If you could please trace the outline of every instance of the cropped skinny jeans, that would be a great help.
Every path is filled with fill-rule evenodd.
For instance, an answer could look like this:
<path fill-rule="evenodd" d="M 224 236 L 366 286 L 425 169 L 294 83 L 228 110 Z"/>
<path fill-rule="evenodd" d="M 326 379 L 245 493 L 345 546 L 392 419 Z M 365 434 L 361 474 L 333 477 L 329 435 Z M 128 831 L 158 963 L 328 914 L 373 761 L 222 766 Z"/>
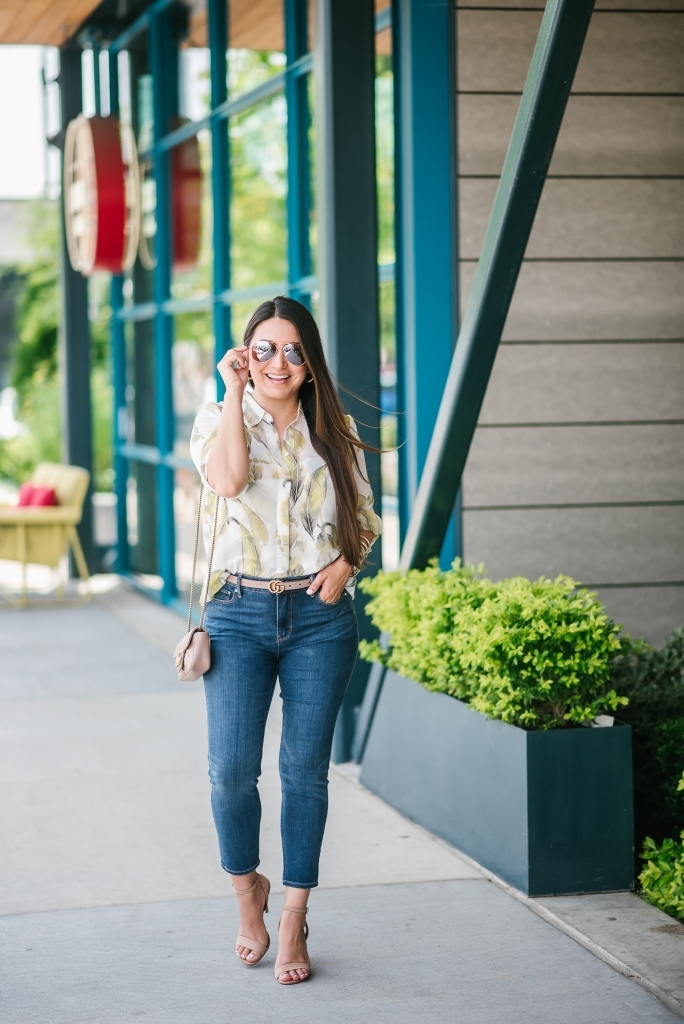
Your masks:
<path fill-rule="evenodd" d="M 328 807 L 328 772 L 335 722 L 357 657 L 358 633 L 352 598 L 345 592 L 335 605 L 325 604 L 317 594 L 309 596 L 304 589 L 278 595 L 240 585 L 226 584 L 208 605 L 204 624 L 211 639 L 211 667 L 204 677 L 208 725 L 208 750 L 212 808 L 223 869 L 233 875 L 250 874 L 259 864 L 259 840 L 261 805 L 258 789 L 266 722 L 277 679 L 283 704 L 283 722 L 279 762 L 282 794 L 281 825 L 284 870 L 283 885 L 309 889 L 318 885 L 318 865 Z"/>

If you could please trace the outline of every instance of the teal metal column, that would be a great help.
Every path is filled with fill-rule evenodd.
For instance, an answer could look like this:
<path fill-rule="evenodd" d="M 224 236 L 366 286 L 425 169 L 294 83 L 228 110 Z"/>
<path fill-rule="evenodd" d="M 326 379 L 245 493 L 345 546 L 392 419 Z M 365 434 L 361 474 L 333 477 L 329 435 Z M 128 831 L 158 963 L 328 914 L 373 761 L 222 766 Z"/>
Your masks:
<path fill-rule="evenodd" d="M 375 124 L 374 13 L 373 0 L 319 0 L 315 60 L 317 98 L 316 137 L 318 168 L 317 206 L 321 236 L 319 249 L 321 292 L 321 324 L 329 365 L 340 383 L 370 405 L 342 393 L 344 404 L 357 421 L 361 437 L 374 445 L 379 445 L 379 339 L 375 146 Z M 369 665 L 358 661 L 336 727 L 333 760 L 349 761 L 356 713 L 364 695 Z M 367 464 L 370 481 L 379 505 L 381 492 L 379 455 L 368 455 Z M 376 635 L 363 612 L 364 596 L 357 593 L 356 604 L 362 636 Z M 371 555 L 373 573 L 381 564 L 380 541 Z"/>
<path fill-rule="evenodd" d="M 308 76 L 289 72 L 286 77 L 288 176 L 287 209 L 288 243 L 288 281 L 296 286 L 289 289 L 292 297 L 309 305 L 309 294 L 303 294 L 295 284 L 311 274 L 311 258 L 309 234 L 310 198 Z M 308 53 L 307 13 L 307 0 L 285 0 L 285 47 L 288 67 Z"/>
<path fill-rule="evenodd" d="M 399 481 L 400 537 L 404 538 L 433 431 L 458 332 L 458 280 L 455 80 L 455 24 L 453 0 L 395 0 L 392 11 L 395 76 L 396 134 L 396 210 L 397 266 L 396 274 L 399 435 Z M 457 553 L 452 522 L 442 549 L 442 562 L 447 568 Z"/>
<path fill-rule="evenodd" d="M 224 291 L 230 288 L 231 270 L 230 259 L 230 175 L 228 122 L 223 119 L 211 118 L 213 226 L 213 269 L 215 360 L 219 361 L 231 345 L 230 307 L 226 306 L 220 297 Z M 227 100 L 228 5 L 225 0 L 207 0 L 209 29 L 211 105 L 212 111 Z M 222 398 L 223 382 L 217 372 L 218 399 Z"/>
<path fill-rule="evenodd" d="M 120 453 L 120 445 L 127 442 L 127 412 L 125 392 L 126 384 L 126 361 L 124 323 L 115 315 L 123 306 L 123 275 L 111 275 L 111 355 L 113 398 L 113 463 L 115 475 L 115 490 L 117 501 L 117 553 L 115 571 L 126 573 L 129 569 L 127 506 L 128 461 Z M 109 71 L 109 92 L 110 114 L 119 115 L 118 52 L 111 51 L 108 55 Z"/>
<path fill-rule="evenodd" d="M 77 528 L 86 560 L 91 570 L 95 571 L 92 512 L 93 470 L 90 376 L 91 358 L 88 307 L 88 280 L 72 268 L 68 253 L 62 205 L 60 218 L 61 226 L 61 263 L 62 319 L 60 336 L 63 418 L 63 457 L 65 462 L 84 468 L 91 474 L 91 481 L 84 505 L 82 521 Z M 64 133 L 69 122 L 82 111 L 81 48 L 64 47 L 60 51 L 60 66 L 59 77 L 61 128 Z M 64 183 L 64 169 L 62 160 L 62 186 Z"/>
<path fill-rule="evenodd" d="M 156 189 L 156 265 L 154 271 L 154 299 L 157 305 L 154 322 L 156 419 L 157 446 L 162 457 L 173 452 L 174 424 L 172 368 L 173 320 L 161 307 L 170 296 L 173 245 L 171 211 L 171 154 L 155 144 L 170 130 L 171 117 L 177 112 L 178 70 L 177 48 L 172 36 L 168 10 L 152 14 L 150 22 L 150 50 L 153 92 L 154 132 L 154 177 Z M 161 464 L 157 466 L 159 572 L 163 580 L 161 599 L 167 602 L 177 596 L 175 569 L 174 474 L 172 467 Z"/>
<path fill-rule="evenodd" d="M 548 0 L 501 176 L 476 273 L 448 377 L 401 557 L 401 567 L 424 567 L 430 558 L 438 554 L 447 528 L 530 233 L 593 10 L 595 0 Z"/>

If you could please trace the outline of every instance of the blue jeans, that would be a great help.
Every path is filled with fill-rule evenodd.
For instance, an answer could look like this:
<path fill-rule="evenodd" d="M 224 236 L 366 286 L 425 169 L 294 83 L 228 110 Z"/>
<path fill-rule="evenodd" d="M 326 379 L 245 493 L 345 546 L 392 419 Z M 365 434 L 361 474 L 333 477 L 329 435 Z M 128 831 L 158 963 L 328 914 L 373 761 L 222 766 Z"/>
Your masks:
<path fill-rule="evenodd" d="M 211 801 L 223 868 L 232 875 L 248 874 L 258 866 L 261 807 L 257 784 L 260 775 L 265 726 L 277 678 L 283 702 L 283 725 L 279 760 L 282 794 L 281 828 L 285 886 L 308 889 L 317 886 L 319 857 L 327 813 L 328 770 L 335 722 L 355 663 L 359 636 L 352 600 L 346 591 L 335 605 L 323 603 L 318 595 L 309 596 L 304 589 L 280 595 L 236 585 L 226 584 L 208 605 L 204 624 L 211 638 L 211 667 L 204 677 L 208 723 L 209 774 L 211 783 Z"/>

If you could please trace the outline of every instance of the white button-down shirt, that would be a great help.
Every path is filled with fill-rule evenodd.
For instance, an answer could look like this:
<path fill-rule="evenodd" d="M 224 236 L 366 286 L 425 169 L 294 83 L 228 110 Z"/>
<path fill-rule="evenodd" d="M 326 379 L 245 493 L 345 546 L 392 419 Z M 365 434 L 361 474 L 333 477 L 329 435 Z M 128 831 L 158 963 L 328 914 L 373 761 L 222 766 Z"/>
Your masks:
<path fill-rule="evenodd" d="M 216 593 L 228 573 L 264 578 L 298 577 L 313 574 L 339 557 L 336 498 L 328 466 L 312 445 L 307 422 L 301 407 L 294 422 L 287 427 L 281 442 L 271 415 L 261 408 L 248 387 L 243 398 L 245 432 L 249 455 L 249 475 L 246 487 L 237 497 L 222 500 L 219 509 L 209 595 Z M 207 462 L 218 432 L 222 403 L 208 403 L 199 410 L 193 428 L 190 445 L 191 454 L 205 486 L 204 509 L 204 540 L 208 552 L 217 497 L 207 480 Z M 359 528 L 377 536 L 381 533 L 381 521 L 374 511 L 372 490 L 367 479 L 363 450 L 356 449 L 359 471 L 355 471 L 358 492 L 357 513 Z M 351 417 L 347 417 L 350 428 L 356 434 L 356 427 Z"/>

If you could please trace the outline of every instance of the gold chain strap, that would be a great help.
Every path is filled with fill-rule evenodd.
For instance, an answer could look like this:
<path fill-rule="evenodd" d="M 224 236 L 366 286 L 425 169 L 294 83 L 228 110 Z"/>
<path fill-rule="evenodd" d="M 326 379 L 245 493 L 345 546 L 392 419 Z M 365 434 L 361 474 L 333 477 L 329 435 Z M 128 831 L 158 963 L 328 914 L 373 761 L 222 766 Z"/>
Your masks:
<path fill-rule="evenodd" d="M 191 629 L 192 610 L 194 595 L 196 569 L 202 513 L 202 502 L 204 486 L 202 481 L 200 488 L 195 542 L 194 546 L 193 563 L 191 582 L 188 617 L 187 632 Z M 208 565 L 204 599 L 199 626 L 203 627 L 204 618 L 206 607 L 206 598 L 208 594 L 215 541 L 220 496 L 217 494 L 211 544 Z"/>

